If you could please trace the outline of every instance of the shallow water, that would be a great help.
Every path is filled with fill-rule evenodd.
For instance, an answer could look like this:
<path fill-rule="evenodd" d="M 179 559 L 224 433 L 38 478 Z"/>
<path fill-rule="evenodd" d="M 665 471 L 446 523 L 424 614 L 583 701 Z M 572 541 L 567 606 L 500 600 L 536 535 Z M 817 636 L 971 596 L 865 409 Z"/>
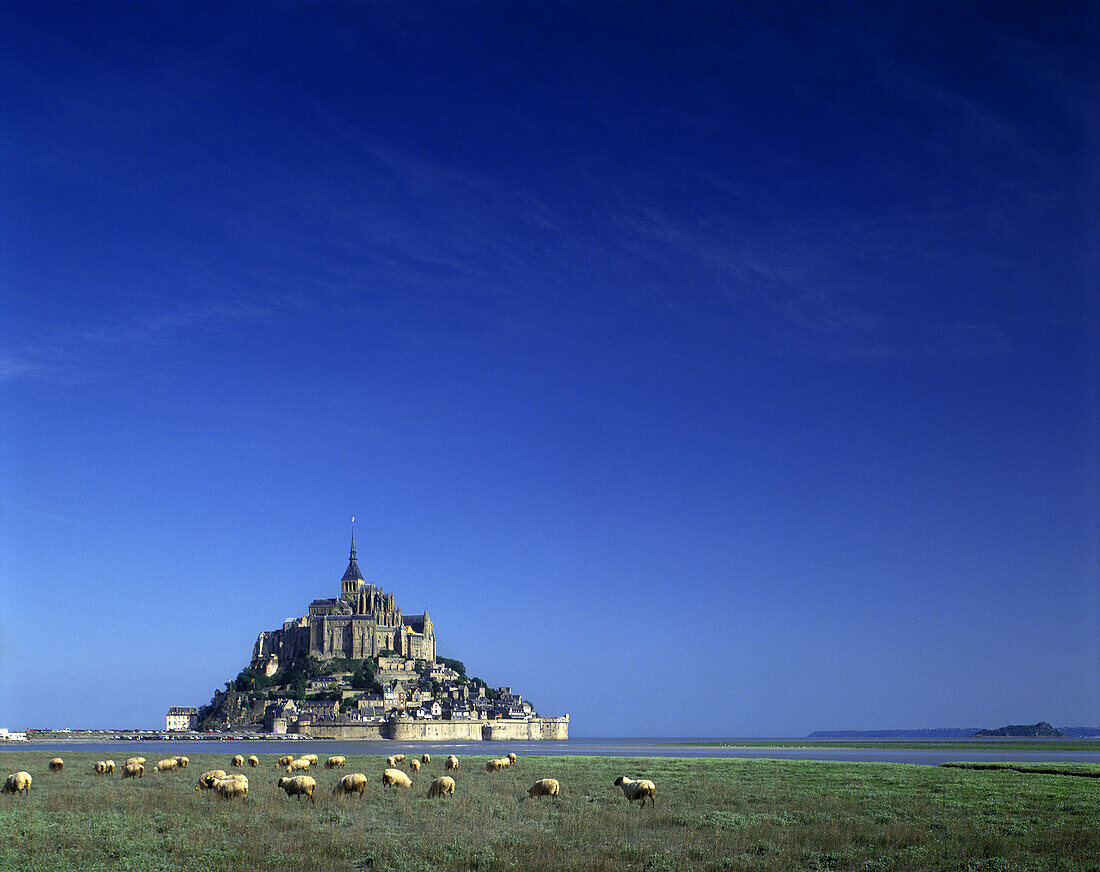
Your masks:
<path fill-rule="evenodd" d="M 84 751 L 115 758 L 139 754 L 150 758 L 181 754 L 215 753 L 220 754 L 360 754 L 385 756 L 393 754 L 449 754 L 481 756 L 514 752 L 522 756 L 602 756 L 739 758 L 853 762 L 886 762 L 928 765 L 957 761 L 1054 763 L 1059 762 L 1100 763 L 1100 740 L 1093 751 L 1060 750 L 1058 740 L 1048 740 L 1044 749 L 1025 751 L 998 750 L 987 745 L 961 750 L 947 748 L 927 750 L 829 747 L 829 740 L 821 740 L 822 747 L 808 748 L 759 747 L 722 747 L 681 744 L 688 742 L 748 741 L 761 742 L 807 741 L 803 739 L 765 738 L 738 739 L 722 738 L 679 738 L 595 737 L 553 741 L 495 742 L 433 742 L 407 743 L 383 741 L 301 740 L 265 740 L 249 741 L 227 740 L 111 740 L 11 743 L 0 744 L 0 753 Z"/>

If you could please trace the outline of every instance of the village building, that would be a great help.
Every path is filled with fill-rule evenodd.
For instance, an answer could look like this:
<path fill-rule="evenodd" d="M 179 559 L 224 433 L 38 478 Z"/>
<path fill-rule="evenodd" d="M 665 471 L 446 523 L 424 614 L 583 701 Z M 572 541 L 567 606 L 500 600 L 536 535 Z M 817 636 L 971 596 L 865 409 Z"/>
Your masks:
<path fill-rule="evenodd" d="M 171 706 L 166 716 L 166 731 L 185 731 L 194 730 L 197 724 L 198 716 L 198 708 L 187 706 Z"/>

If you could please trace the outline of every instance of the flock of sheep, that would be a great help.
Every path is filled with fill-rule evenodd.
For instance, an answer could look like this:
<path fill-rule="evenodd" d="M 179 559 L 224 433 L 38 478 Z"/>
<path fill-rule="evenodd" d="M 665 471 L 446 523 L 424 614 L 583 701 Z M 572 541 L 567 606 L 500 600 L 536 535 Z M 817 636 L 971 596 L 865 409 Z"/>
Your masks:
<path fill-rule="evenodd" d="M 316 778 L 301 773 L 319 765 L 319 757 L 313 753 L 296 758 L 288 754 L 279 758 L 276 765 L 288 773 L 275 783 L 289 797 L 307 797 L 315 804 Z M 216 769 L 204 772 L 199 777 L 195 790 L 209 790 L 224 799 L 248 798 L 249 782 L 245 774 Z M 638 798 L 643 809 L 647 798 L 655 806 L 655 784 L 651 781 L 619 776 L 614 782 L 631 804 Z M 381 778 L 381 786 L 395 789 L 412 787 L 412 780 L 399 766 L 406 762 L 406 754 L 388 756 Z M 332 791 L 333 796 L 363 795 L 368 783 L 368 777 L 361 772 L 342 776 Z M 27 771 L 20 771 L 7 776 L 1 794 L 29 794 L 33 778 Z M 534 781 L 525 798 L 555 797 L 562 793 L 559 782 L 551 777 Z M 456 781 L 449 775 L 441 775 L 430 782 L 427 798 L 446 797 L 455 793 Z M 122 770 L 122 778 L 144 777 L 146 758 L 129 757 Z M 189 767 L 187 756 L 176 756 L 158 761 L 152 771 L 169 772 Z M 486 765 L 487 772 L 493 772 L 508 768 L 516 763 L 518 757 L 512 752 L 505 757 L 490 759 Z M 236 754 L 231 759 L 230 768 L 259 767 L 259 757 Z M 95 762 L 94 771 L 100 775 L 111 775 L 116 768 L 113 759 Z M 431 762 L 431 755 L 423 754 L 421 758 L 408 760 L 408 769 L 414 774 Z M 324 764 L 325 769 L 342 768 L 347 765 L 345 756 L 328 756 Z M 457 774 L 459 759 L 450 754 L 444 761 L 444 770 Z M 48 772 L 63 772 L 65 762 L 60 758 L 52 758 L 47 765 Z"/>

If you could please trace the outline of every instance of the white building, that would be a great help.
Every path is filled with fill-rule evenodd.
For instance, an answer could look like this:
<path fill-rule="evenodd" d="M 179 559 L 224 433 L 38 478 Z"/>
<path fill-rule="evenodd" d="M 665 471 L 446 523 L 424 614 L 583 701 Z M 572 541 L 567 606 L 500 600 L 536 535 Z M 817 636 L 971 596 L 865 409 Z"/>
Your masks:
<path fill-rule="evenodd" d="M 170 731 L 179 730 L 191 730 L 195 729 L 198 719 L 198 710 L 196 707 L 182 706 L 173 706 L 169 710 L 166 716 L 166 730 Z"/>

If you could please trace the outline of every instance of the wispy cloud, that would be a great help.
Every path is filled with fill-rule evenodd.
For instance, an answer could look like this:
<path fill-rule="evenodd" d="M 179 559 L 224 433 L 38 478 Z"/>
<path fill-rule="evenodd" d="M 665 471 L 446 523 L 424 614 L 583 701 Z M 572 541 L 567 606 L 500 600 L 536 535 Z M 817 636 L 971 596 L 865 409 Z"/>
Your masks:
<path fill-rule="evenodd" d="M 59 319 L 50 322 L 24 319 L 8 323 L 14 334 L 9 342 L 19 343 L 22 334 L 22 344 L 0 349 L 0 382 L 14 383 L 23 381 L 46 380 L 79 383 L 96 380 L 115 371 L 120 354 L 146 351 L 185 341 L 199 334 L 231 331 L 272 316 L 272 306 L 239 299 L 187 302 L 149 299 L 146 303 L 136 303 L 124 313 L 104 312 L 90 321 Z"/>

